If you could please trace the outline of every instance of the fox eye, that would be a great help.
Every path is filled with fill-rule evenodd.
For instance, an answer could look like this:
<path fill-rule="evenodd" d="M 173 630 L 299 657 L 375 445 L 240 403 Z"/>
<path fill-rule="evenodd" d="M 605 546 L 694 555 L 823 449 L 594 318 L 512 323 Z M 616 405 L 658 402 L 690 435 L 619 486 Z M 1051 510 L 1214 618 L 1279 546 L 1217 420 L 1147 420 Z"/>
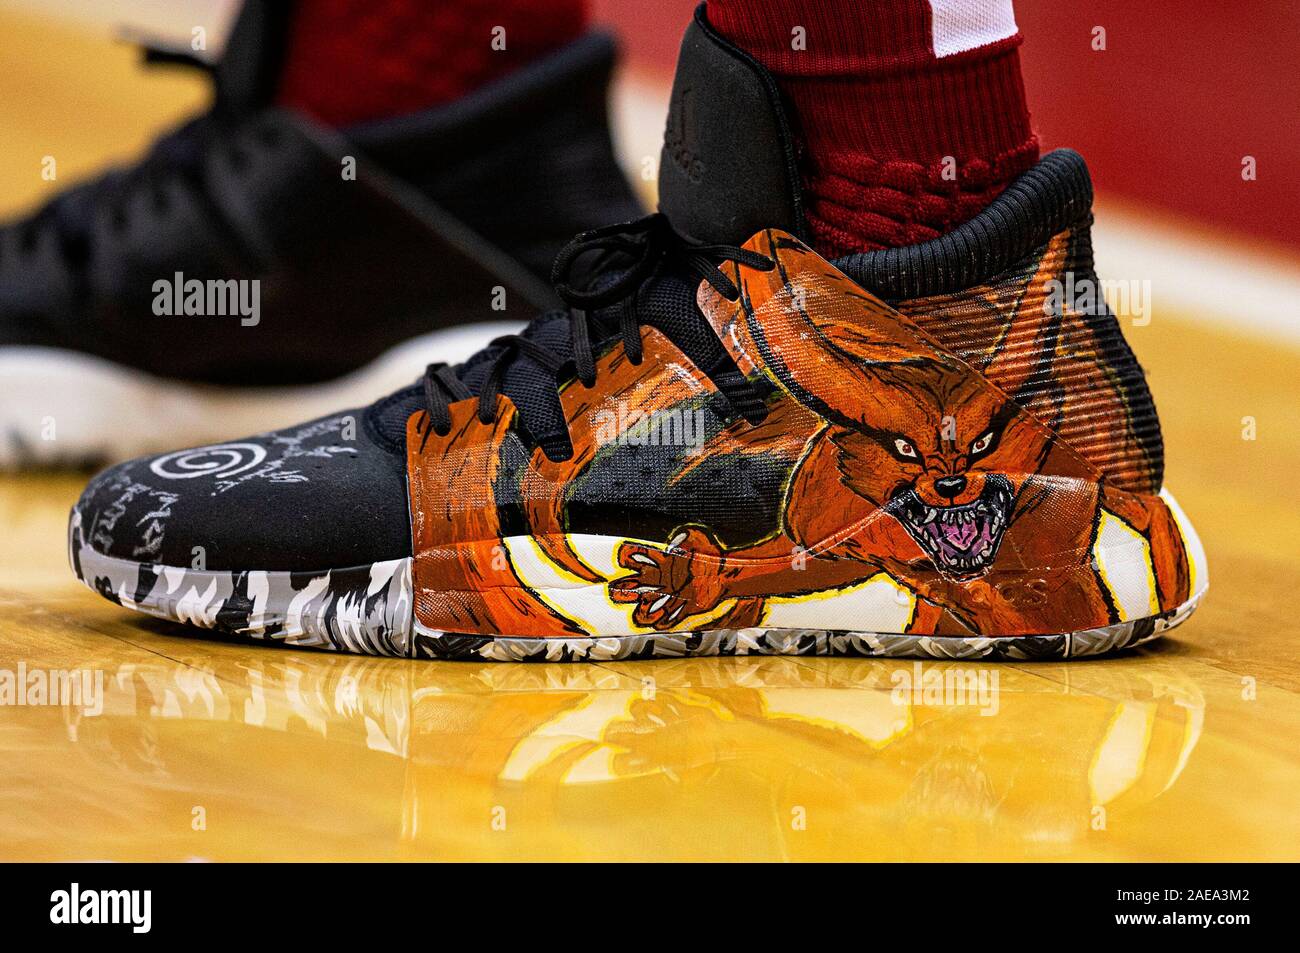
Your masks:
<path fill-rule="evenodd" d="M 896 438 L 895 445 L 898 454 L 903 457 L 916 459 L 918 455 L 913 445 L 908 441 L 902 438 Z"/>
<path fill-rule="evenodd" d="M 986 433 L 972 444 L 970 451 L 972 455 L 982 453 L 988 449 L 992 442 L 993 436 L 993 432 L 991 431 Z"/>

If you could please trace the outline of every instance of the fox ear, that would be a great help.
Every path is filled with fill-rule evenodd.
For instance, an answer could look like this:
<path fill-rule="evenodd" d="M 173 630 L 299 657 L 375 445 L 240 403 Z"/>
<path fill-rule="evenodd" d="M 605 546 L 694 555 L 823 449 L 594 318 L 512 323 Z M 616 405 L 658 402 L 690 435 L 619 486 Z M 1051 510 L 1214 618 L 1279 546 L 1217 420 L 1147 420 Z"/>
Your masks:
<path fill-rule="evenodd" d="M 1061 308 L 1053 305 L 1053 295 L 1049 294 L 1050 283 L 1060 279 L 1058 259 L 1051 251 L 1066 239 L 1059 234 L 1052 241 L 1052 247 L 1042 256 L 1037 269 L 1015 304 L 1009 318 L 1007 329 L 993 355 L 982 371 L 984 376 L 993 381 L 1006 393 L 1014 396 L 1032 377 L 1052 372 L 1051 363 L 1055 353 L 1054 339 L 1059 327 Z"/>

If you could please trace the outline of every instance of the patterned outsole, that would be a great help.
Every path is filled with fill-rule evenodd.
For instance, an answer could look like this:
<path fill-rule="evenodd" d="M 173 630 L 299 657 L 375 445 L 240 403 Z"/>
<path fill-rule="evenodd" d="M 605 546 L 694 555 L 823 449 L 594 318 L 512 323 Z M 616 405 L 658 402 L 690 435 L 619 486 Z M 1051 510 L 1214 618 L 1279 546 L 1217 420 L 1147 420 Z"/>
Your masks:
<path fill-rule="evenodd" d="M 728 655 L 815 655 L 1010 660 L 1061 659 L 1100 655 L 1146 643 L 1183 622 L 1197 607 L 1203 591 L 1173 610 L 1149 617 L 1066 633 L 1007 637 L 952 637 L 809 629 L 723 629 L 601 637 L 535 638 L 478 635 L 429 630 L 415 620 L 410 558 L 323 572 L 234 572 L 165 567 L 105 556 L 84 541 L 79 514 L 74 510 L 69 528 L 69 557 L 75 573 L 85 584 L 113 602 L 164 619 L 283 645 L 374 655 L 428 659 L 555 662 L 623 660 Z"/>

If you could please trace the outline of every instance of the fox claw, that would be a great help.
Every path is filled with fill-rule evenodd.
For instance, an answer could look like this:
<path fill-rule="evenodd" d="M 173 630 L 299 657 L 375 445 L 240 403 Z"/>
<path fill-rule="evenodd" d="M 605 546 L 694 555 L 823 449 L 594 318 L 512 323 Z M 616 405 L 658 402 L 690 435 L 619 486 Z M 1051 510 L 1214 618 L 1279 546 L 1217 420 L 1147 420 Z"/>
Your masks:
<path fill-rule="evenodd" d="M 623 543 L 618 555 L 618 564 L 631 573 L 609 583 L 609 595 L 615 603 L 634 605 L 633 620 L 637 625 L 663 630 L 673 627 L 680 618 L 708 610 L 718 603 L 716 546 L 700 529 L 686 529 L 675 534 L 663 550 L 633 543 Z M 691 545 L 681 548 L 688 540 Z"/>

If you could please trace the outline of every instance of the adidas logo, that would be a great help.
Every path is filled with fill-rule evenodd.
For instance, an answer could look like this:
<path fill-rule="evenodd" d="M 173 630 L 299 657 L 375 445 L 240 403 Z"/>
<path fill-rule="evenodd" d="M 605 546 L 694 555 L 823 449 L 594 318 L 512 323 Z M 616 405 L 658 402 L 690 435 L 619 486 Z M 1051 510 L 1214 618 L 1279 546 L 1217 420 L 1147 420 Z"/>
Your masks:
<path fill-rule="evenodd" d="M 693 90 L 687 86 L 674 96 L 665 133 L 664 152 L 691 182 L 697 184 L 702 180 L 707 170 L 706 164 L 693 150 Z"/>

